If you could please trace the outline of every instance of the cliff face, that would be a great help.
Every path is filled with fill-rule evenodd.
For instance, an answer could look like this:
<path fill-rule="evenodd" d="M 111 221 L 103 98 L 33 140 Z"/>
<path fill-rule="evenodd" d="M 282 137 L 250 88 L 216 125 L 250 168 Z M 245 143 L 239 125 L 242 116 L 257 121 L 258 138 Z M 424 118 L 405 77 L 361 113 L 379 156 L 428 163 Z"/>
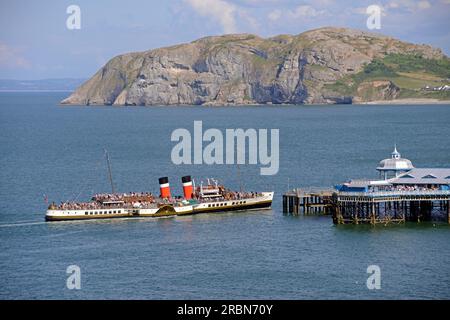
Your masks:
<path fill-rule="evenodd" d="M 219 104 L 257 104 L 272 103 L 276 104 L 333 103 L 351 102 L 358 91 L 347 94 L 338 87 L 327 86 L 343 78 L 361 73 L 368 64 L 377 59 L 381 59 L 392 54 L 420 56 L 425 59 L 447 59 L 440 50 L 424 45 L 414 45 L 380 35 L 355 30 L 336 28 L 323 28 L 306 32 L 296 36 L 282 35 L 266 39 L 250 34 L 229 35 L 203 38 L 191 43 L 137 53 L 131 53 L 118 56 L 112 59 L 62 103 L 67 104 L 96 105 L 130 105 Z M 364 101 L 372 97 L 392 99 L 397 96 L 393 83 L 365 82 L 359 92 L 371 92 L 357 97 L 357 101 Z"/>

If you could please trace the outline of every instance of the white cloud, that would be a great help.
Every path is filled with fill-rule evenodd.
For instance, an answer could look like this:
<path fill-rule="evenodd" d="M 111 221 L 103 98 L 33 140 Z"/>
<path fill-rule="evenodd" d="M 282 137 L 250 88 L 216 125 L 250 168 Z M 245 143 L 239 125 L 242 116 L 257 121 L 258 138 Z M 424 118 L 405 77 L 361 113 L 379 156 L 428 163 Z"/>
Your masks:
<path fill-rule="evenodd" d="M 282 11 L 277 9 L 272 11 L 268 14 L 268 19 L 272 21 L 276 21 L 280 19 L 282 15 Z"/>
<path fill-rule="evenodd" d="M 265 6 L 269 5 L 278 4 L 283 1 L 277 0 L 241 0 L 237 2 L 239 2 L 244 5 L 250 5 L 255 6 L 253 5 L 261 6 Z"/>
<path fill-rule="evenodd" d="M 395 0 L 389 2 L 384 5 L 377 5 L 380 7 L 382 15 L 385 16 L 390 12 L 397 10 L 405 10 L 411 13 L 431 8 L 431 3 L 426 0 L 419 1 L 411 0 Z M 367 13 L 366 11 L 367 7 L 358 7 L 350 10 L 352 12 L 358 14 L 366 15 Z M 450 0 L 443 0 L 446 1 L 450 1 Z"/>
<path fill-rule="evenodd" d="M 223 0 L 183 0 L 187 3 L 199 14 L 203 16 L 213 20 L 217 20 L 221 25 L 225 33 L 234 33 L 237 31 L 236 20 L 237 7 L 230 3 Z"/>
<path fill-rule="evenodd" d="M 388 3 L 386 6 L 386 8 L 392 8 L 394 9 L 399 8 L 399 4 L 396 2 L 395 1 Z"/>
<path fill-rule="evenodd" d="M 325 12 L 323 11 L 319 11 L 317 10 L 313 7 L 309 5 L 301 5 L 299 6 L 298 6 L 293 10 L 289 12 L 289 15 L 294 18 L 312 17 L 316 17 L 323 14 Z"/>
<path fill-rule="evenodd" d="M 288 19 L 293 20 L 303 18 L 303 19 L 308 18 L 312 18 L 325 15 L 326 11 L 322 10 L 318 10 L 310 5 L 300 5 L 292 9 L 287 9 L 283 11 L 279 9 L 276 9 L 272 11 L 267 15 L 268 19 L 274 22 L 279 20 L 284 17 Z"/>
<path fill-rule="evenodd" d="M 426 1 L 419 1 L 419 3 L 417 5 L 418 8 L 421 9 L 427 9 L 431 7 L 431 6 L 430 2 Z"/>
<path fill-rule="evenodd" d="M 349 12 L 357 14 L 369 16 L 368 11 L 367 13 L 368 7 L 359 7 L 357 8 L 356 8 L 349 10 Z M 378 5 L 381 11 L 381 16 L 386 16 L 387 14 L 388 9 L 390 6 L 390 4 L 389 3 L 386 7 L 384 6 Z"/>
<path fill-rule="evenodd" d="M 245 10 L 241 9 L 238 9 L 238 15 L 242 20 L 246 22 L 251 29 L 256 31 L 257 30 L 260 28 L 260 24 L 256 18 L 255 18 L 251 15 Z"/>
<path fill-rule="evenodd" d="M 0 42 L 0 67 L 19 68 L 29 68 L 31 65 L 31 63 L 21 55 L 23 50 L 8 45 Z"/>
<path fill-rule="evenodd" d="M 411 12 L 414 12 L 420 10 L 427 9 L 431 8 L 431 3 L 427 0 L 415 1 L 417 0 L 395 0 L 387 3 L 385 7 L 387 9 L 405 9 Z M 446 1 L 450 1 L 450 0 L 443 0 Z"/>

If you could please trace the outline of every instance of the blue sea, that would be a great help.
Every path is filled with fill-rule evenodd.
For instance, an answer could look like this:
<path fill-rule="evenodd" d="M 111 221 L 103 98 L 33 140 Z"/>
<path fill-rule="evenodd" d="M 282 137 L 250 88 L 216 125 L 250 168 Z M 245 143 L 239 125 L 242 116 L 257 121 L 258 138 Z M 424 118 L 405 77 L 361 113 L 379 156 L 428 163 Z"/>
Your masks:
<path fill-rule="evenodd" d="M 306 186 L 329 187 L 352 178 L 377 178 L 376 167 L 379 161 L 390 156 L 395 144 L 402 156 L 411 160 L 416 167 L 450 167 L 450 105 L 400 106 L 262 106 L 216 107 L 187 106 L 171 107 L 99 107 L 59 106 L 58 102 L 69 94 L 64 92 L 3 93 L 0 98 L 0 299 L 450 299 L 450 226 L 445 222 L 413 223 L 397 226 L 334 226 L 330 216 L 285 216 L 282 212 L 282 195 L 288 188 Z M 87 200 L 91 194 L 110 191 L 104 148 L 109 152 L 114 183 L 119 191 L 149 191 L 158 194 L 158 177 L 169 176 L 173 194 L 181 194 L 181 175 L 192 175 L 198 182 L 212 176 L 231 188 L 253 191 L 276 191 L 272 210 L 252 211 L 152 219 L 120 219 L 45 223 L 46 200 L 58 202 L 72 199 Z M 260 176 L 260 165 L 190 165 L 173 165 L 171 133 L 177 128 L 185 128 L 192 132 L 195 120 L 202 120 L 204 129 L 215 128 L 224 131 L 228 128 L 280 129 L 279 173 L 272 176 Z M 378 265 L 381 271 L 381 290 L 369 290 L 366 284 L 369 265 Z M 77 265 L 81 273 L 81 290 L 68 290 L 66 267 Z"/>

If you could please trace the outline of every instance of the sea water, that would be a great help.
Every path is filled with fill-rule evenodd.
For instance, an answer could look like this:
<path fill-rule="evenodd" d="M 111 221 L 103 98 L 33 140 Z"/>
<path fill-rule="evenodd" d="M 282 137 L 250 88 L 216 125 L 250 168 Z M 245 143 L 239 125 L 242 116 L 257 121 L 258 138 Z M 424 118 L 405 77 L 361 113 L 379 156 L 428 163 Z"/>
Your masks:
<path fill-rule="evenodd" d="M 360 105 L 203 107 L 199 106 L 157 107 L 97 107 L 59 106 L 58 102 L 69 93 L 0 93 L 0 299 L 365 299 L 450 298 L 450 226 L 445 223 L 409 223 L 399 226 L 334 226 L 330 216 L 284 216 L 281 209 L 282 195 L 288 188 L 312 186 L 329 187 L 352 178 L 377 178 L 376 167 L 379 161 L 390 156 L 395 144 L 402 156 L 411 160 L 416 167 L 450 167 L 450 106 L 440 105 L 405 106 L 364 106 Z M 230 188 L 251 191 L 275 191 L 272 210 L 252 211 L 167 218 L 120 219 L 45 223 L 47 201 L 86 200 L 94 193 L 110 191 L 104 148 L 110 153 L 114 185 L 119 192 L 148 191 L 158 194 L 158 177 L 168 176 L 173 194 L 182 194 L 181 175 L 192 175 L 198 182 L 212 176 Z M 231 129 L 279 129 L 279 170 L 277 174 L 262 176 L 257 165 L 173 165 L 170 154 L 174 144 L 170 139 L 171 133 L 178 128 L 192 128 L 195 120 L 202 121 L 204 128 Z M 381 290 L 369 290 L 366 283 L 368 278 L 367 268 L 372 265 L 380 266 Z M 67 267 L 76 265 L 80 271 L 80 289 L 69 290 Z"/>

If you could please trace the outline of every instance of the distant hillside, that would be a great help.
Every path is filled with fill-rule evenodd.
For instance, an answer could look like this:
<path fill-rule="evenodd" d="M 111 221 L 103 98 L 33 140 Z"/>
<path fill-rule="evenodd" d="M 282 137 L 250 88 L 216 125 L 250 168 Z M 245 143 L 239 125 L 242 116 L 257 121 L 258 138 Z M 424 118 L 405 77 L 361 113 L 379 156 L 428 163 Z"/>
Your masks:
<path fill-rule="evenodd" d="M 64 79 L 53 79 L 31 80 L 20 80 L 0 79 L 0 91 L 73 91 L 83 83 L 87 79 L 74 79 L 70 78 Z"/>
<path fill-rule="evenodd" d="M 378 34 L 349 29 L 328 27 L 310 31 L 295 36 L 281 35 L 266 39 L 250 34 L 228 35 L 202 38 L 191 43 L 142 52 L 123 54 L 112 59 L 62 103 L 88 105 L 167 105 L 186 104 L 193 105 L 280 104 L 302 104 L 353 103 L 380 100 L 387 101 L 402 98 L 425 98 L 450 99 L 450 91 L 431 91 L 435 87 L 441 87 L 450 82 L 450 60 L 438 49 L 425 45 L 416 45 Z"/>
<path fill-rule="evenodd" d="M 345 76 L 333 84 L 326 84 L 325 88 L 338 93 L 345 95 L 353 96 L 355 101 L 383 100 L 383 93 L 385 94 L 384 98 L 399 99 L 415 98 L 450 99 L 450 90 L 443 91 L 431 90 L 450 84 L 450 61 L 448 58 L 436 59 L 427 59 L 418 54 L 389 54 L 381 58 L 374 59 L 371 63 L 364 65 L 363 70 L 358 73 Z M 377 85 L 383 86 L 385 92 L 374 90 Z"/>

